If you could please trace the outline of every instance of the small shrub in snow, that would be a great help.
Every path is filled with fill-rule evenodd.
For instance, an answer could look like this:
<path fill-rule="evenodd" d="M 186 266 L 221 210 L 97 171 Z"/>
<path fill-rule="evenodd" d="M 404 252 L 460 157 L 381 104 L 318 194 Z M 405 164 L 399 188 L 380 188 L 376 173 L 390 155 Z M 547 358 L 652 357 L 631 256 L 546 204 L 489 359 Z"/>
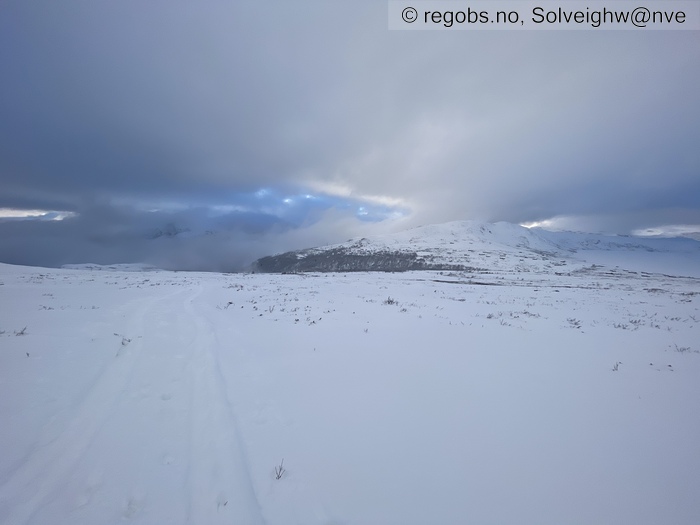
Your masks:
<path fill-rule="evenodd" d="M 581 328 L 581 322 L 579 319 L 573 318 L 567 318 L 567 320 L 572 328 Z"/>
<path fill-rule="evenodd" d="M 25 326 L 22 330 L 18 331 L 15 331 L 15 336 L 21 336 L 26 335 L 27 326 Z"/>
<path fill-rule="evenodd" d="M 383 304 L 388 305 L 395 305 L 399 302 L 389 296 L 386 300 L 383 301 Z"/>
<path fill-rule="evenodd" d="M 680 353 L 692 352 L 693 353 L 700 353 L 698 350 L 692 351 L 690 347 L 680 347 L 676 344 L 674 342 L 675 351 L 679 352 Z"/>
<path fill-rule="evenodd" d="M 284 459 L 282 459 L 281 463 L 275 467 L 275 479 L 280 480 L 286 471 L 283 466 Z"/>

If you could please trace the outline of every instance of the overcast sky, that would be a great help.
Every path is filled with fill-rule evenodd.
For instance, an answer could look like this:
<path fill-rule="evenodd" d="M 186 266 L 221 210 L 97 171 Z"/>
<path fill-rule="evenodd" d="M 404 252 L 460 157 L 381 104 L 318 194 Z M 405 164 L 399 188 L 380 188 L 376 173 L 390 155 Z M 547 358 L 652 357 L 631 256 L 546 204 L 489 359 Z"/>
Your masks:
<path fill-rule="evenodd" d="M 185 2 L 177 1 L 3 0 L 0 4 L 0 217 L 0 262 L 46 265 L 145 261 L 173 268 L 226 270 L 237 268 L 264 254 L 424 224 L 465 219 L 526 223 L 544 221 L 571 229 L 624 233 L 645 228 L 682 227 L 700 232 L 700 31 L 389 31 L 385 0 Z"/>

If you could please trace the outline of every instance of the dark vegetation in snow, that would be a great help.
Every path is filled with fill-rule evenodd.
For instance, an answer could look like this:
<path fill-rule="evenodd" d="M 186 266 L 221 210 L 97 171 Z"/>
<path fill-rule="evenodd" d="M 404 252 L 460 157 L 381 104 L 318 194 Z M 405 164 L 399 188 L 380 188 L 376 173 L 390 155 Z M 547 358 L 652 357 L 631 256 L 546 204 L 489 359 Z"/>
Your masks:
<path fill-rule="evenodd" d="M 291 252 L 260 258 L 253 264 L 253 271 L 267 273 L 326 272 L 356 272 L 371 271 L 398 272 L 420 270 L 450 270 L 477 271 L 480 269 L 458 264 L 448 264 L 440 262 L 434 262 L 430 256 L 419 256 L 416 252 L 394 251 L 381 251 L 362 253 L 352 253 L 349 248 L 341 247 L 322 250 Z"/>

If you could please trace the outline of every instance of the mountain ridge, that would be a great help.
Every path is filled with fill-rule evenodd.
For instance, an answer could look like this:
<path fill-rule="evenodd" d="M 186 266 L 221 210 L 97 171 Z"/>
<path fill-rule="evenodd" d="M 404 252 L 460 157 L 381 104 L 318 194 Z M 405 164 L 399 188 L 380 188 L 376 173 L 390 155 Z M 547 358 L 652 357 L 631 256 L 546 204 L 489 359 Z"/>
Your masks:
<path fill-rule="evenodd" d="M 605 254 L 609 260 L 609 254 L 626 255 L 655 253 L 662 254 L 679 254 L 682 258 L 700 260 L 700 242 L 686 238 L 655 238 L 545 230 L 537 228 L 529 228 L 506 222 L 489 223 L 477 221 L 455 221 L 441 224 L 422 226 L 400 232 L 356 239 L 337 244 L 287 252 L 260 258 L 252 264 L 252 271 L 266 273 L 383 271 L 440 270 L 465 271 L 487 273 L 494 270 L 516 272 L 552 272 L 561 266 L 573 271 Z"/>

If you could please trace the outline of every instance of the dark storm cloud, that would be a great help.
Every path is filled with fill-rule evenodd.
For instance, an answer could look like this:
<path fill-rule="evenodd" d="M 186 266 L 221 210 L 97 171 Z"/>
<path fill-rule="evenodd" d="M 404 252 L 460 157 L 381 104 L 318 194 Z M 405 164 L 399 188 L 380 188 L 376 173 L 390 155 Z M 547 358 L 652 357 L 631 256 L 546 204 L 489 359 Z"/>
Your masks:
<path fill-rule="evenodd" d="M 520 222 L 563 216 L 604 219 L 608 232 L 671 223 L 679 213 L 698 222 L 700 157 L 700 35 L 695 31 L 423 32 L 387 31 L 386 5 L 381 2 L 100 2 L 23 0 L 0 3 L 0 207 L 77 212 L 72 221 L 0 225 L 4 254 L 32 253 L 31 261 L 66 259 L 51 250 L 73 245 L 72 263 L 80 258 L 124 259 L 154 256 L 154 248 L 143 240 L 148 230 L 170 224 L 197 232 L 222 229 L 227 247 L 213 249 L 218 257 L 240 259 L 284 245 L 342 240 L 348 234 L 367 230 L 367 218 L 385 229 L 388 217 L 404 216 L 403 225 L 471 218 Z M 115 224 L 125 233 L 96 243 L 92 229 L 105 231 Z M 255 192 L 268 188 L 266 199 Z"/>
<path fill-rule="evenodd" d="M 313 196 L 306 194 L 283 196 L 272 190 L 261 190 L 254 194 L 238 195 L 226 207 L 197 206 L 191 203 L 186 206 L 167 203 L 159 209 L 150 210 L 126 205 L 115 205 L 104 202 L 81 208 L 80 214 L 71 214 L 59 221 L 61 214 L 51 213 L 23 218 L 17 217 L 0 218 L 0 261 L 8 263 L 53 266 L 86 262 L 102 264 L 144 262 L 166 269 L 218 271 L 245 271 L 254 259 L 273 253 L 315 244 L 327 244 L 366 232 L 372 223 L 385 219 L 395 211 L 382 206 L 365 205 L 346 199 Z"/>
<path fill-rule="evenodd" d="M 245 248 L 245 241 L 263 234 L 284 233 L 291 226 L 273 216 L 248 212 L 232 213 L 222 217 L 211 218 L 207 210 L 193 209 L 177 212 L 150 212 L 107 206 L 87 208 L 78 216 L 61 220 L 0 220 L 0 231 L 3 239 L 0 254 L 4 262 L 23 264 L 40 264 L 54 266 L 73 263 L 92 262 L 100 264 L 137 262 L 150 262 L 169 269 L 195 269 L 229 271 L 244 269 L 250 261 L 250 254 Z M 216 231 L 204 229 L 212 226 Z"/>

